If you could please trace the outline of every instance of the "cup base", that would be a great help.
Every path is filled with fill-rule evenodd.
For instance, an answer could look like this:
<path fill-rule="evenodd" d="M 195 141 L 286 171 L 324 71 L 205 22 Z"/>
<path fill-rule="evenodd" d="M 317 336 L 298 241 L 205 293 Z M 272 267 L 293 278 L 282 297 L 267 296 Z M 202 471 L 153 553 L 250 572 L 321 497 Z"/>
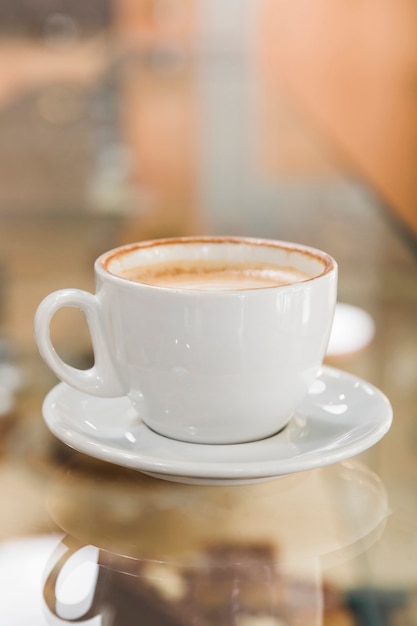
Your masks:
<path fill-rule="evenodd" d="M 235 438 L 231 439 L 208 439 L 196 436 L 184 437 L 169 435 L 154 428 L 144 421 L 144 423 L 148 429 L 157 435 L 171 441 L 176 441 L 176 442 L 206 446 L 206 445 L 213 446 L 219 446 L 242 445 L 254 443 L 266 440 L 272 438 L 281 433 L 287 428 L 291 420 L 292 416 L 291 415 L 287 422 L 282 426 L 267 434 L 251 438 L 247 438 L 236 440 Z"/>

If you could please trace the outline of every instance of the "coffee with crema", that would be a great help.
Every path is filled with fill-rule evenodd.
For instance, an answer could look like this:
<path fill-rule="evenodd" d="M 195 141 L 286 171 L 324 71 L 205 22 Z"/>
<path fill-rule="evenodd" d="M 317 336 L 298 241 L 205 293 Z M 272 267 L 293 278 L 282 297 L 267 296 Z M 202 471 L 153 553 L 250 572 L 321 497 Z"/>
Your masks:
<path fill-rule="evenodd" d="M 120 274 L 123 278 L 150 285 L 180 289 L 203 290 L 236 290 L 255 289 L 280 286 L 308 280 L 309 276 L 298 269 L 259 262 L 232 262 L 201 260 L 176 260 L 159 263 L 143 265 L 123 270 Z"/>

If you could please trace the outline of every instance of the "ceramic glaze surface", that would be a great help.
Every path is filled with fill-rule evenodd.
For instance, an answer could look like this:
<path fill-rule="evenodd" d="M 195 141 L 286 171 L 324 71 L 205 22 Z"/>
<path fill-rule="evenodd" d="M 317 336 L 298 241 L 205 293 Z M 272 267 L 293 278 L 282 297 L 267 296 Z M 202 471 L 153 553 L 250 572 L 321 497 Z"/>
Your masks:
<path fill-rule="evenodd" d="M 204 443 L 233 443 L 257 440 L 275 434 L 287 423 L 306 394 L 322 363 L 328 342 L 336 299 L 337 265 L 323 253 L 276 243 L 270 244 L 243 240 L 221 243 L 200 242 L 159 245 L 163 251 L 180 258 L 189 256 L 220 255 L 227 259 L 247 260 L 254 256 L 272 262 L 278 257 L 311 276 L 308 280 L 278 287 L 225 291 L 164 288 L 128 280 L 113 273 L 118 267 L 132 262 L 131 258 L 154 260 L 156 251 L 145 247 L 142 258 L 137 249 L 129 248 L 113 258 L 109 252 L 96 262 L 96 295 L 76 290 L 64 290 L 51 295 L 41 304 L 37 314 L 37 333 L 39 348 L 45 359 L 63 381 L 86 393 L 105 397 L 127 396 L 138 415 L 152 430 L 174 439 Z M 84 311 L 89 324 L 95 357 L 95 366 L 86 372 L 72 368 L 60 360 L 51 345 L 47 330 L 52 316 L 63 305 L 76 305 Z"/>
<path fill-rule="evenodd" d="M 46 398 L 43 407 L 44 417 L 49 428 L 62 441 L 84 453 L 170 481 L 204 484 L 247 483 L 324 466 L 349 458 L 367 449 L 381 439 L 390 427 L 392 419 L 392 406 L 381 391 L 364 380 L 333 368 L 323 367 L 311 386 L 307 395 L 286 428 L 274 436 L 256 442 L 227 445 L 212 445 L 196 444 L 169 439 L 154 432 L 138 419 L 127 398 L 104 399 L 81 393 L 62 383 L 52 389 Z"/>

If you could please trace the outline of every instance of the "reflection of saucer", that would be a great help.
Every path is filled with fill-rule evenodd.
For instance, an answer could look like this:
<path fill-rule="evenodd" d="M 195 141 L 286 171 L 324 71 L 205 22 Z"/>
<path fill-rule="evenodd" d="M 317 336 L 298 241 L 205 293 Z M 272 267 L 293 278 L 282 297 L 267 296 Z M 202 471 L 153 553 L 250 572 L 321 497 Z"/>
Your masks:
<path fill-rule="evenodd" d="M 50 624 L 55 616 L 90 624 L 91 618 L 111 614 L 114 625 L 133 624 L 139 614 L 146 624 L 164 624 L 168 614 L 172 624 L 218 624 L 228 623 L 241 624 L 284 624 L 278 617 L 285 615 L 285 623 L 314 625 L 332 623 L 331 614 L 341 597 L 336 587 L 326 584 L 326 594 L 323 598 L 322 567 L 337 565 L 366 550 L 381 534 L 389 511 L 386 492 L 378 476 L 356 459 L 258 484 L 218 487 L 170 483 L 117 467 L 106 473 L 89 471 L 79 456 L 65 470 L 61 467 L 50 478 L 47 494 L 48 508 L 53 520 L 67 534 L 51 559 L 44 592 Z M 65 582 L 68 597 L 77 597 L 77 602 L 65 602 L 60 591 Z M 81 575 L 89 571 L 94 580 L 95 592 L 85 578 L 80 586 Z M 71 587 L 78 587 L 84 594 L 71 592 Z"/>
<path fill-rule="evenodd" d="M 108 399 L 98 398 L 76 391 L 61 382 L 46 397 L 43 408 L 44 418 L 51 431 L 66 444 L 83 453 L 168 480 L 211 484 L 245 482 L 270 478 L 323 466 L 354 456 L 378 442 L 388 430 L 392 419 L 392 408 L 386 397 L 374 386 L 354 376 L 329 367 L 324 367 L 297 413 L 286 428 L 275 436 L 257 442 L 228 445 L 206 445 L 180 442 L 158 435 L 132 416 L 129 402 L 126 398 Z"/>
<path fill-rule="evenodd" d="M 109 553 L 136 559 L 175 564 L 198 564 L 208 546 L 219 545 L 269 545 L 282 564 L 289 561 L 302 563 L 316 557 L 325 558 L 326 564 L 337 564 L 367 548 L 381 533 L 389 511 L 386 491 L 379 477 L 356 458 L 307 472 L 292 474 L 276 480 L 246 485 L 207 486 L 169 483 L 120 468 L 108 473 L 86 471 L 81 459 L 78 463 L 54 474 L 48 488 L 48 511 L 57 526 L 81 546 L 91 544 Z M 118 565 L 123 569 L 123 560 Z"/>

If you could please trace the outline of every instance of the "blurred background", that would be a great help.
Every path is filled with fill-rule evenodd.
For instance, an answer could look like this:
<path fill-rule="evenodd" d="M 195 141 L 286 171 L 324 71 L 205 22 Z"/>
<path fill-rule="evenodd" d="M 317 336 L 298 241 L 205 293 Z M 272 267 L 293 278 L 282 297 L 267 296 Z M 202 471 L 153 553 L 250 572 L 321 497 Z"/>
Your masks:
<path fill-rule="evenodd" d="M 33 340 L 33 316 L 39 301 L 51 291 L 67 286 L 94 290 L 93 261 L 103 250 L 134 240 L 189 234 L 240 234 L 291 240 L 321 247 L 337 258 L 340 269 L 339 301 L 352 307 L 340 324 L 326 361 L 370 380 L 386 393 L 394 406 L 395 422 L 389 436 L 363 456 L 383 480 L 397 516 L 387 527 L 384 543 L 338 578 L 356 582 L 373 576 L 378 584 L 409 589 L 417 585 L 416 562 L 410 551 L 417 512 L 415 482 L 417 474 L 416 397 L 417 328 L 417 3 L 407 0 L 148 0 L 2 0 L 0 4 L 0 314 L 2 381 L 0 430 L 3 450 L 25 449 L 34 454 L 53 446 L 41 420 L 41 401 L 56 381 L 40 359 Z M 74 311 L 61 311 L 54 321 L 54 335 L 61 354 L 77 366 L 92 359 L 84 320 Z M 0 520 L 0 536 L 5 538 L 24 531 L 31 521 L 13 509 Z M 19 479 L 0 478 L 0 486 L 13 494 Z"/>
<path fill-rule="evenodd" d="M 417 6 L 407 0 L 378 2 L 369 0 L 347 4 L 342 0 L 296 0 L 290 4 L 268 0 L 92 0 L 86 3 L 70 0 L 3 0 L 0 6 L 0 250 L 2 290 L 2 320 L 5 331 L 21 350 L 32 351 L 32 317 L 39 299 L 56 287 L 91 284 L 93 258 L 108 248 L 132 240 L 193 233 L 247 234 L 295 240 L 320 246 L 367 274 L 346 296 L 365 305 L 386 278 L 381 266 L 387 253 L 384 239 L 396 231 L 414 250 L 417 231 L 417 122 L 416 118 Z M 78 340 L 62 320 L 69 347 L 75 350 Z M 362 264 L 364 254 L 371 255 L 372 263 Z"/>

